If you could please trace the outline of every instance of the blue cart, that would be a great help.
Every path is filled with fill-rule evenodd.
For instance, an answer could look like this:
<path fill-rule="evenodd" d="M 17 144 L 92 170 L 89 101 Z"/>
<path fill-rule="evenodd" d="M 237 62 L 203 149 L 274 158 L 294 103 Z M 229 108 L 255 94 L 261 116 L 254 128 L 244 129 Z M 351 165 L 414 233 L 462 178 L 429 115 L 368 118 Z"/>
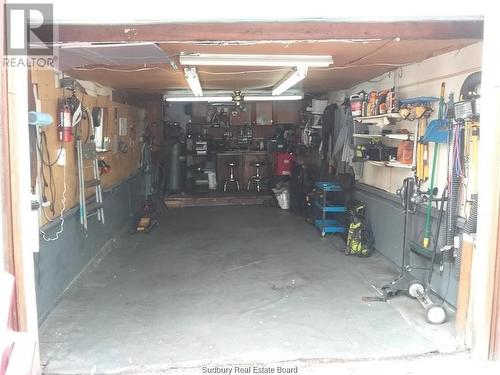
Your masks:
<path fill-rule="evenodd" d="M 322 236 L 324 236 L 328 233 L 345 233 L 345 227 L 338 219 L 338 215 L 347 213 L 345 205 L 334 203 L 332 203 L 332 195 L 337 193 L 338 194 L 343 192 L 342 188 L 334 183 L 330 182 L 319 181 L 315 183 L 315 187 L 322 192 L 321 196 L 316 198 L 314 204 L 321 214 L 321 218 L 315 219 L 315 225 L 320 231 Z"/>

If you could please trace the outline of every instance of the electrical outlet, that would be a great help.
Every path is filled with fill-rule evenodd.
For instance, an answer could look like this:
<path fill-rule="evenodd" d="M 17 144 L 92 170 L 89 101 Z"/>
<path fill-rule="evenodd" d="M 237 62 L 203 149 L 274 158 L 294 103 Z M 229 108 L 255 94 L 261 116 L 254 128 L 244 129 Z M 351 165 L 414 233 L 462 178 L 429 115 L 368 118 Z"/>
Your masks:
<path fill-rule="evenodd" d="M 57 164 L 60 166 L 64 166 L 66 163 L 66 155 L 65 148 L 60 148 L 58 152 L 59 157 L 57 161 Z"/>
<path fill-rule="evenodd" d="M 122 136 L 127 136 L 128 134 L 128 129 L 127 118 L 121 117 L 120 117 L 118 122 L 119 128 L 118 127 L 119 134 L 117 135 Z"/>

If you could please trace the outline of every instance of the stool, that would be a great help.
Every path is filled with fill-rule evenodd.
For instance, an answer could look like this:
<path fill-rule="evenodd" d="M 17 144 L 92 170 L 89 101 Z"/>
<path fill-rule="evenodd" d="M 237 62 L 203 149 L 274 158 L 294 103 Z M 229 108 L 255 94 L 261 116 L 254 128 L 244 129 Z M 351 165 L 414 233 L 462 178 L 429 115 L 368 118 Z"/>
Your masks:
<path fill-rule="evenodd" d="M 247 190 L 251 190 L 252 185 L 255 185 L 255 188 L 257 192 L 259 192 L 265 188 L 265 179 L 261 176 L 260 171 L 260 167 L 266 164 L 263 162 L 256 162 L 251 164 L 256 167 L 256 173 L 255 175 L 250 177 L 248 181 L 247 188 Z"/>
<path fill-rule="evenodd" d="M 237 190 L 235 191 L 239 191 L 240 189 L 239 183 L 238 179 L 235 178 L 234 173 L 234 168 L 237 164 L 234 162 L 226 163 L 226 165 L 230 168 L 230 172 L 229 177 L 226 178 L 224 183 L 223 190 L 225 193 L 227 190 L 228 185 L 231 186 Z"/>

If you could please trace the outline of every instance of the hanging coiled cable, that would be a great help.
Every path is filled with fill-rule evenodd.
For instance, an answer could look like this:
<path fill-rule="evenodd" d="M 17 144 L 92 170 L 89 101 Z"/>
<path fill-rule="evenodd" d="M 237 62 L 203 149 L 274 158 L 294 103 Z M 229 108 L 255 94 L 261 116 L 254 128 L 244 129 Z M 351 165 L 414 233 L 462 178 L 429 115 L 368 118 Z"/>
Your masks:
<path fill-rule="evenodd" d="M 452 126 L 452 130 L 451 147 L 449 157 L 449 174 L 448 178 L 449 194 L 447 210 L 446 233 L 446 245 L 448 249 L 453 249 L 457 224 L 458 208 L 458 200 L 461 181 L 463 176 L 462 161 L 462 145 L 463 129 L 460 123 L 454 123 Z M 446 251 L 446 259 L 451 260 L 452 258 L 452 251 Z"/>

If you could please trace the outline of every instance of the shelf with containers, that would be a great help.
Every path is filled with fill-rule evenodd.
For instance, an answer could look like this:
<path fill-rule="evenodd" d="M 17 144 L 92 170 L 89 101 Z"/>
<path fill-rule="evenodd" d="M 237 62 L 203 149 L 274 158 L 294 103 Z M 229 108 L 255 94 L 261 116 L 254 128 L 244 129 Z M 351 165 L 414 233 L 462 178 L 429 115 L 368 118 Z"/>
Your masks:
<path fill-rule="evenodd" d="M 418 131 L 416 124 L 412 124 L 411 129 L 403 129 L 396 124 L 404 119 L 398 113 L 389 113 L 373 116 L 353 117 L 353 135 L 357 161 L 368 161 L 370 164 L 383 167 L 405 168 L 410 169 L 414 168 L 415 160 L 415 152 L 418 139 L 414 136 Z M 372 159 L 361 155 L 364 148 L 373 143 L 385 145 L 391 154 L 386 158 L 389 160 L 376 160 L 383 157 Z M 397 152 L 393 152 L 400 146 L 402 141 L 407 141 L 412 142 L 411 158 L 405 157 L 406 162 L 397 161 Z M 410 150 L 405 151 L 410 153 Z"/>
<path fill-rule="evenodd" d="M 345 214 L 347 210 L 344 204 L 339 204 L 339 196 L 344 193 L 342 188 L 334 183 L 320 181 L 322 182 L 316 182 L 315 187 L 320 193 L 315 199 L 315 208 L 320 212 L 320 218 L 315 219 L 314 224 L 320 231 L 322 236 L 325 236 L 328 232 L 329 234 L 338 233 L 345 233 L 345 226 L 341 221 L 339 215 Z"/>
<path fill-rule="evenodd" d="M 312 99 L 311 106 L 306 108 L 305 112 L 302 113 L 301 138 L 301 144 L 306 146 L 310 146 L 319 147 L 321 142 L 322 124 L 322 120 L 323 114 L 325 110 L 328 105 L 328 100 Z"/>

